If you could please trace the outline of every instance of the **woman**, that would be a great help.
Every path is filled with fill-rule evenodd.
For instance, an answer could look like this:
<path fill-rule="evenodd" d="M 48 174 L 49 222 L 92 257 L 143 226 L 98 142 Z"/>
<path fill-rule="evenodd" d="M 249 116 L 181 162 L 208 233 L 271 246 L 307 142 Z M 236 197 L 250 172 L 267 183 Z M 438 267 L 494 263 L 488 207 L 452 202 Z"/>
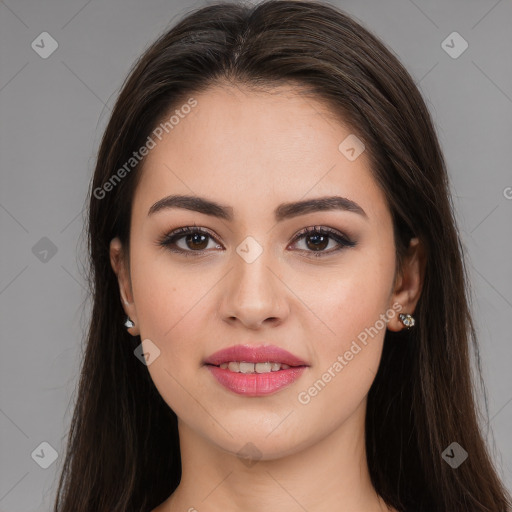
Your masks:
<path fill-rule="evenodd" d="M 54 511 L 274 511 L 509 511 L 511 501 L 493 466 L 479 428 L 470 368 L 470 348 L 476 344 L 466 291 L 467 282 L 444 162 L 427 108 L 407 71 L 380 41 L 346 15 L 327 4 L 296 1 L 267 1 L 255 6 L 216 4 L 196 10 L 157 40 L 138 61 L 124 85 L 103 138 L 91 189 L 88 229 L 94 303 L 76 406 Z"/>

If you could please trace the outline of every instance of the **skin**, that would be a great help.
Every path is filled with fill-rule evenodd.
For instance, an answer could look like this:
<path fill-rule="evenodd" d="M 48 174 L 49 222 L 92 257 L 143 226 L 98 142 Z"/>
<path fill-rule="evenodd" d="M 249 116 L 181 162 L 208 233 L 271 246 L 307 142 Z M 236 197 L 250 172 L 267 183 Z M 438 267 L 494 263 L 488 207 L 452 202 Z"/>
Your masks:
<path fill-rule="evenodd" d="M 289 87 L 279 87 L 269 93 L 219 84 L 196 96 L 197 106 L 148 154 L 133 202 L 128 266 L 125 249 L 117 238 L 111 241 L 111 264 L 118 277 L 123 308 L 136 325 L 128 331 L 157 346 L 161 354 L 147 367 L 158 391 L 178 416 L 183 475 L 177 490 L 153 512 L 188 511 L 304 511 L 375 512 L 388 509 L 371 484 L 366 460 L 364 430 L 367 395 L 379 366 L 386 326 L 378 331 L 347 365 L 306 405 L 297 398 L 325 373 L 365 328 L 376 325 L 380 315 L 398 304 L 402 312 L 413 313 L 420 295 L 424 269 L 424 251 L 417 239 L 413 239 L 402 272 L 395 275 L 395 252 L 391 216 L 384 196 L 371 175 L 366 152 L 350 162 L 337 148 L 352 130 L 327 114 L 325 105 Z M 240 396 L 220 386 L 202 362 L 217 350 L 240 343 L 279 345 L 310 364 L 299 380 L 271 395 L 260 397 Z M 316 211 L 277 223 L 272 213 L 278 204 L 338 194 L 360 204 L 368 217 L 349 211 Z M 172 193 L 202 196 L 233 208 L 233 222 L 185 209 L 165 209 L 148 217 L 148 210 L 155 202 Z M 195 224 L 212 232 L 202 256 L 193 253 L 201 243 L 184 237 L 175 242 L 192 256 L 179 255 L 157 244 L 158 239 L 173 230 Z M 303 227 L 327 226 L 347 235 L 358 244 L 327 254 L 340 246 L 332 237 L 320 247 L 325 256 L 315 258 L 315 241 L 307 236 L 292 242 Z M 257 240 L 264 252 L 253 262 L 247 263 L 235 250 L 248 235 Z M 259 452 L 251 466 L 236 453 L 250 441 Z M 387 329 L 396 331 L 404 328 L 396 313 L 387 323 Z"/>

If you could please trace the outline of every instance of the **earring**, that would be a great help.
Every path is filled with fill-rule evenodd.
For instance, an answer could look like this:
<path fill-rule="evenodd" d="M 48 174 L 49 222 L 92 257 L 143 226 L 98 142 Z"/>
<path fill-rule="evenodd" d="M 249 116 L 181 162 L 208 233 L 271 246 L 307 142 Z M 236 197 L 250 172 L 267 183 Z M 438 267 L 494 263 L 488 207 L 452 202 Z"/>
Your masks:
<path fill-rule="evenodd" d="M 129 317 L 128 315 L 124 324 L 127 329 L 134 327 L 135 324 L 134 323 Z"/>
<path fill-rule="evenodd" d="M 412 328 L 415 324 L 415 320 L 413 316 L 409 314 L 407 314 L 399 313 L 399 318 L 403 325 L 408 329 Z"/>

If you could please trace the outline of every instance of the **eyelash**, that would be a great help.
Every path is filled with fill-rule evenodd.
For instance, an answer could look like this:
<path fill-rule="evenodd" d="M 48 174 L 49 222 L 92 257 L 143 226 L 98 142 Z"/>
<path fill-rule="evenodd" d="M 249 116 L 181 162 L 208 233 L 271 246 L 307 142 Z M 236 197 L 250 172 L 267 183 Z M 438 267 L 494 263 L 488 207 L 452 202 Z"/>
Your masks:
<path fill-rule="evenodd" d="M 356 242 L 351 240 L 340 232 L 331 228 L 318 226 L 304 228 L 292 239 L 292 244 L 309 235 L 313 234 L 327 236 L 337 242 L 341 247 L 333 250 L 325 251 L 303 251 L 311 254 L 314 258 L 323 257 L 338 252 L 346 248 L 350 248 L 356 246 Z M 205 235 L 214 240 L 216 239 L 206 230 L 195 226 L 193 227 L 183 227 L 175 230 L 165 235 L 158 240 L 157 244 L 168 249 L 172 252 L 189 256 L 202 256 L 207 250 L 196 251 L 171 248 L 171 246 L 186 235 L 201 234 Z"/>

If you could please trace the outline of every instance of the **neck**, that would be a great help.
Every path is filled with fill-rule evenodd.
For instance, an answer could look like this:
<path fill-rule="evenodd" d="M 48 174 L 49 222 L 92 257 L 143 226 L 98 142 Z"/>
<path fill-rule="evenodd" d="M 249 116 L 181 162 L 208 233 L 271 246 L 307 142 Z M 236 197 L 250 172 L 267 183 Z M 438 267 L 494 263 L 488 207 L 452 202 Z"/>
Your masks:
<path fill-rule="evenodd" d="M 171 497 L 153 512 L 191 511 L 228 512 L 234 511 L 255 512 L 263 510 L 268 512 L 295 511 L 318 512 L 328 510 L 343 512 L 363 511 L 368 512 L 381 512 L 390 510 L 376 492 L 371 483 L 367 464 L 364 434 L 365 400 L 359 409 L 329 435 L 289 454 L 270 459 L 264 454 L 254 460 L 247 460 L 223 450 L 179 421 L 179 428 L 182 465 L 182 478 L 178 487 Z"/>

